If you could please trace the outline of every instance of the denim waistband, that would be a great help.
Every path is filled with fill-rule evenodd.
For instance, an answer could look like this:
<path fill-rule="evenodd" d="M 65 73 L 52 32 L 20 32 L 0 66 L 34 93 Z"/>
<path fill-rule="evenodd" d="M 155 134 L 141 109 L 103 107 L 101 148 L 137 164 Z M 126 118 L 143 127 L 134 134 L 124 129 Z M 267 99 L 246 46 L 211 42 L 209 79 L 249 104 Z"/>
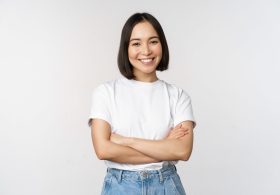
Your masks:
<path fill-rule="evenodd" d="M 117 178 L 118 182 L 121 182 L 122 179 L 127 178 L 134 181 L 142 181 L 148 179 L 150 179 L 159 178 L 160 182 L 163 182 L 164 179 L 169 176 L 177 172 L 176 167 L 177 166 L 169 164 L 158 170 L 150 170 L 136 171 L 124 170 L 113 168 L 109 168 L 107 169 L 107 173 L 111 174 L 115 177 Z"/>

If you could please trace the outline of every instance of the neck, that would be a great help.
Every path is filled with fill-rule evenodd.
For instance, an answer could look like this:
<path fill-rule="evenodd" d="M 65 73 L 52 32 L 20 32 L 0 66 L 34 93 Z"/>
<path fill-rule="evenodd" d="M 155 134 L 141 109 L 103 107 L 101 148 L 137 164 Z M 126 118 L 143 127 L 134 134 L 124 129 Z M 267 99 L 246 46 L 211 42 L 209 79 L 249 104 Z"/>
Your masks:
<path fill-rule="evenodd" d="M 158 80 L 158 78 L 156 74 L 152 74 L 154 75 L 135 75 L 135 80 L 145 82 L 154 82 Z"/>

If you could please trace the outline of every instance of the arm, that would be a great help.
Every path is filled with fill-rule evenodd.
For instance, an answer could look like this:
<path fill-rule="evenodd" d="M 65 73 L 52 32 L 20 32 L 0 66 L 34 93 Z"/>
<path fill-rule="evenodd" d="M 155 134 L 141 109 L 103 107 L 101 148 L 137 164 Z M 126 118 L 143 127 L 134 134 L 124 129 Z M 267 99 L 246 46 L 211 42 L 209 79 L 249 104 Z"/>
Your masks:
<path fill-rule="evenodd" d="M 100 160 L 108 160 L 120 163 L 141 164 L 146 163 L 159 162 L 159 161 L 132 148 L 116 144 L 110 141 L 111 132 L 111 128 L 109 124 L 105 121 L 100 119 L 93 119 L 92 122 L 91 128 L 93 145 L 97 156 Z"/>
<path fill-rule="evenodd" d="M 114 134 L 112 138 L 114 142 L 116 142 L 125 146 L 128 146 L 153 158 L 163 160 L 188 160 L 191 154 L 193 145 L 193 122 L 191 121 L 185 121 L 181 123 L 179 123 L 183 126 L 181 127 L 188 130 L 188 133 L 178 138 L 174 139 L 152 140 L 143 139 L 126 137 L 115 135 Z"/>

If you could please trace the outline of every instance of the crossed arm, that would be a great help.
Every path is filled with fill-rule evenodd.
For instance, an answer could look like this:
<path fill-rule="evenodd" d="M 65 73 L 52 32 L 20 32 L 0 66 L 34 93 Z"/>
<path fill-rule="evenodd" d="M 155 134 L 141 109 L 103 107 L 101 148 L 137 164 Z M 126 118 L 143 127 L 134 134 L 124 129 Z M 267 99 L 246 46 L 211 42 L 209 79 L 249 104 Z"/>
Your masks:
<path fill-rule="evenodd" d="M 167 137 L 161 140 L 151 140 L 128 137 L 126 137 L 116 134 L 111 134 L 111 129 L 109 124 L 105 121 L 101 119 L 93 119 L 91 127 L 92 131 L 92 139 L 94 148 L 98 158 L 102 160 L 108 160 L 120 163 L 140 164 L 164 161 L 165 160 L 188 160 L 190 156 L 192 151 L 193 141 L 193 122 L 189 121 L 185 121 L 181 123 L 174 128 L 170 131 Z"/>

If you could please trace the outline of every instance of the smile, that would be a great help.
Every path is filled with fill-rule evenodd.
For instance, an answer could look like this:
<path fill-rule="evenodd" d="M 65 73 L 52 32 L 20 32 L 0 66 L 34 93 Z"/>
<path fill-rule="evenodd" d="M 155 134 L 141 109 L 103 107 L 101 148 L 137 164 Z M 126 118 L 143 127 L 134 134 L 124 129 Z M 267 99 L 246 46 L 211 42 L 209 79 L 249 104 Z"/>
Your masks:
<path fill-rule="evenodd" d="M 139 59 L 142 63 L 147 64 L 151 63 L 152 62 L 154 58 L 146 58 L 144 59 Z"/>

